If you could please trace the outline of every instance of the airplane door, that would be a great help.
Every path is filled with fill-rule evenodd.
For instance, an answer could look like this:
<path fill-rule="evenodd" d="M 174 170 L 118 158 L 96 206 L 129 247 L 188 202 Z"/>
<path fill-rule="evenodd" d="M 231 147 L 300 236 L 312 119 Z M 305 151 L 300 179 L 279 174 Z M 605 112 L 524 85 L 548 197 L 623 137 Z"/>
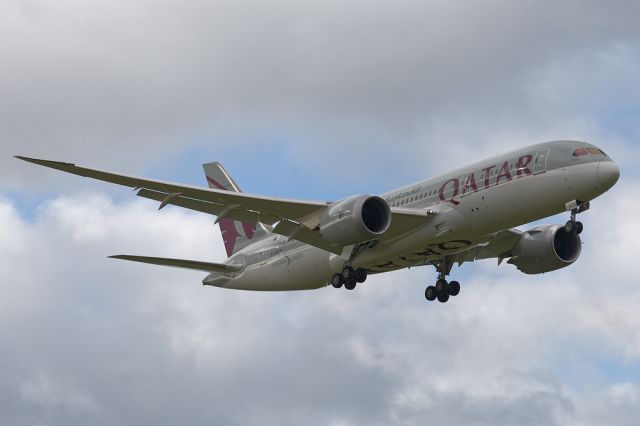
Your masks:
<path fill-rule="evenodd" d="M 536 153 L 533 168 L 533 173 L 538 174 L 542 173 L 546 171 L 547 161 L 550 150 L 550 148 L 546 148 L 548 149 L 541 150 Z"/>

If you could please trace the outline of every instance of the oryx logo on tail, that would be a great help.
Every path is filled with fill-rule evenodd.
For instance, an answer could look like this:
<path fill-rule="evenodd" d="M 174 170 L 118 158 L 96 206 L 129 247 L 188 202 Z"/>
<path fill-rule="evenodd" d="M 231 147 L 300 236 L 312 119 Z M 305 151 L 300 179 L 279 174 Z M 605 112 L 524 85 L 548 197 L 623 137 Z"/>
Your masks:
<path fill-rule="evenodd" d="M 226 252 L 229 257 L 249 244 L 258 234 L 263 235 L 268 232 L 261 224 L 256 225 L 233 220 L 234 219 L 222 219 L 218 221 L 225 246 Z M 203 166 L 209 187 L 213 189 L 235 192 L 242 192 L 239 186 L 227 172 L 220 163 L 214 162 L 205 164 Z"/>

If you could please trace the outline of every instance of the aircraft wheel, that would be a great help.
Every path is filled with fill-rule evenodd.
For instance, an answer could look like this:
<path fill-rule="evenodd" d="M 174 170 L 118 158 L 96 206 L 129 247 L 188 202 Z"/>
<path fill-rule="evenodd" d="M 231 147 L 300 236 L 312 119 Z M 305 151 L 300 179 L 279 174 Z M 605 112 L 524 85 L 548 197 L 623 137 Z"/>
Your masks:
<path fill-rule="evenodd" d="M 428 286 L 425 291 L 425 296 L 426 300 L 431 301 L 435 300 L 437 296 L 436 288 L 433 286 Z"/>
<path fill-rule="evenodd" d="M 438 294 L 443 293 L 444 293 L 445 290 L 447 285 L 447 281 L 443 279 L 438 279 L 435 286 L 436 291 Z"/>
<path fill-rule="evenodd" d="M 367 272 L 366 270 L 362 268 L 358 268 L 355 272 L 355 276 L 357 283 L 363 283 L 366 281 L 367 277 Z"/>
<path fill-rule="evenodd" d="M 579 221 L 575 223 L 575 228 L 574 232 L 578 235 L 582 233 L 583 229 L 583 225 L 581 221 L 580 223 Z"/>
<path fill-rule="evenodd" d="M 566 231 L 569 232 L 573 232 L 576 226 L 576 222 L 572 221 L 574 220 L 570 220 L 566 222 L 565 227 Z"/>
<path fill-rule="evenodd" d="M 356 282 L 354 281 L 347 281 L 349 282 L 345 282 L 344 285 L 345 289 L 350 290 L 354 290 L 356 286 Z"/>
<path fill-rule="evenodd" d="M 448 294 L 452 296 L 456 296 L 459 294 L 460 290 L 460 286 L 459 282 L 455 281 L 451 281 L 448 286 Z"/>
<path fill-rule="evenodd" d="M 444 303 L 446 303 L 449 299 L 449 295 L 447 292 L 443 292 L 439 294 L 438 294 L 437 298 L 439 302 Z"/>
<path fill-rule="evenodd" d="M 334 288 L 338 288 L 342 287 L 343 283 L 342 277 L 341 274 L 337 273 L 332 276 L 331 283 Z"/>
<path fill-rule="evenodd" d="M 342 272 L 342 277 L 345 282 L 347 282 L 353 277 L 354 273 L 354 272 L 353 268 L 349 267 L 345 267 Z"/>

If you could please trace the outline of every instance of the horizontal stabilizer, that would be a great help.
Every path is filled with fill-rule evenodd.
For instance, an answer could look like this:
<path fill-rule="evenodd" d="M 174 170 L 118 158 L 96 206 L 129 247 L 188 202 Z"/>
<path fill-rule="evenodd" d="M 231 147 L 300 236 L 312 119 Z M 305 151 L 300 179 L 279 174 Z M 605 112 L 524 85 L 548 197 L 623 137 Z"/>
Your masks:
<path fill-rule="evenodd" d="M 143 256 L 121 255 L 116 255 L 108 257 L 112 258 L 164 266 L 165 266 L 197 270 L 209 272 L 231 273 L 241 270 L 244 266 L 237 264 L 223 264 L 189 260 Z"/>

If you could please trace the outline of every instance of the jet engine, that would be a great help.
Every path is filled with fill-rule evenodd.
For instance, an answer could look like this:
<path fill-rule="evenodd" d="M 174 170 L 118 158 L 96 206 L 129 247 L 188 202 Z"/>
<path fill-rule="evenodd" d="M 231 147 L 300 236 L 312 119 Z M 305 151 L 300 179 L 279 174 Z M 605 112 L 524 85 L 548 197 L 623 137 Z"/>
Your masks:
<path fill-rule="evenodd" d="M 543 225 L 524 232 L 512 252 L 512 258 L 507 262 L 514 265 L 522 272 L 528 274 L 536 274 L 548 272 L 565 267 L 573 263 L 579 257 L 581 250 L 581 238 L 574 232 L 568 231 L 564 225 Z"/>
<path fill-rule="evenodd" d="M 358 244 L 372 240 L 386 232 L 391 222 L 391 214 L 389 206 L 382 198 L 375 196 L 360 195 L 346 198 L 330 205 L 326 214 L 320 221 L 319 231 L 323 238 L 332 243 L 342 245 Z"/>

